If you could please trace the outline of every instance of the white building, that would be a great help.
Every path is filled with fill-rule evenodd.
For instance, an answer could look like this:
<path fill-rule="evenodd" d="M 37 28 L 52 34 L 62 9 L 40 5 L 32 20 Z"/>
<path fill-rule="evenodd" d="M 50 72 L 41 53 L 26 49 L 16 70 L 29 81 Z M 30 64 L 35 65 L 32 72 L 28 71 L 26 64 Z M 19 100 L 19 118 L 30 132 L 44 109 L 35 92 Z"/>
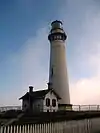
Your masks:
<path fill-rule="evenodd" d="M 28 92 L 23 96 L 19 99 L 22 100 L 22 110 L 25 111 L 30 110 L 34 112 L 40 111 L 45 112 L 56 112 L 58 109 L 58 100 L 61 99 L 50 86 L 50 85 L 49 83 L 48 88 L 47 90 L 33 91 L 33 87 L 31 85 L 29 88 L 29 92 Z"/>

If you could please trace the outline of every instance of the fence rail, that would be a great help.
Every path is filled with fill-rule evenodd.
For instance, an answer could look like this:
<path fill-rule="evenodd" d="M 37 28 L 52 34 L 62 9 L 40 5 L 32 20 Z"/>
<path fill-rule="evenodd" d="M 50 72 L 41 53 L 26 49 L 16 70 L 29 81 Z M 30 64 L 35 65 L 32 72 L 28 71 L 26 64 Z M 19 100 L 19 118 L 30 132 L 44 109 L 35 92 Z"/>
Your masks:
<path fill-rule="evenodd" d="M 100 111 L 100 105 L 73 105 L 72 108 L 73 111 Z M 22 110 L 22 107 L 20 106 L 3 106 L 5 107 L 0 107 L 0 112 L 11 110 Z"/>

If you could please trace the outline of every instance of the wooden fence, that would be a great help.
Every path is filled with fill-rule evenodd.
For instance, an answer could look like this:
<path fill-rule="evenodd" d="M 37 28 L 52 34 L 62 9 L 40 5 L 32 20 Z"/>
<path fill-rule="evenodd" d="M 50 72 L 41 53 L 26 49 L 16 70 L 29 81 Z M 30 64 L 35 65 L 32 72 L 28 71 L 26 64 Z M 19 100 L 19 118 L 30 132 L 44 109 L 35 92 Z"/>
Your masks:
<path fill-rule="evenodd" d="M 59 122 L 52 123 L 36 124 L 31 124 L 19 125 L 3 126 L 0 127 L 0 133 L 100 133 L 100 118 L 95 118 L 91 119 L 78 120 L 74 121 L 76 120 L 71 121 L 67 121 Z"/>
<path fill-rule="evenodd" d="M 0 129 L 0 133 L 92 133 L 91 130 L 92 129 L 91 126 L 91 121 L 87 119 L 84 120 L 72 121 L 67 122 L 69 121 L 57 122 L 53 123 L 37 124 L 31 124 L 21 125 L 5 126 L 1 126 Z"/>

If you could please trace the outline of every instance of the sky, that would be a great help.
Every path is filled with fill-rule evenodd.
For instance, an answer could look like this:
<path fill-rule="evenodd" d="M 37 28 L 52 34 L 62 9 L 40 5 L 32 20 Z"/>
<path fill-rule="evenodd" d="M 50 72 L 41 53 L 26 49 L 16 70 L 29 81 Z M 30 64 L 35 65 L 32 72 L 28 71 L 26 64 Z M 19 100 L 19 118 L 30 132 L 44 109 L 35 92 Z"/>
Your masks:
<path fill-rule="evenodd" d="M 50 44 L 48 40 L 48 36 L 50 29 L 50 23 L 55 20 L 60 20 L 63 22 L 63 26 L 65 31 L 69 38 L 66 41 L 66 55 L 68 75 L 69 79 L 69 83 L 70 95 L 71 103 L 75 105 L 84 104 L 100 104 L 100 52 L 100 1 L 98 0 L 46 0 L 42 2 L 33 0 L 0 0 L 0 106 L 21 105 L 21 101 L 18 100 L 21 96 L 27 92 L 29 85 L 33 85 L 35 90 L 46 89 L 49 77 L 49 66 L 50 48 Z"/>

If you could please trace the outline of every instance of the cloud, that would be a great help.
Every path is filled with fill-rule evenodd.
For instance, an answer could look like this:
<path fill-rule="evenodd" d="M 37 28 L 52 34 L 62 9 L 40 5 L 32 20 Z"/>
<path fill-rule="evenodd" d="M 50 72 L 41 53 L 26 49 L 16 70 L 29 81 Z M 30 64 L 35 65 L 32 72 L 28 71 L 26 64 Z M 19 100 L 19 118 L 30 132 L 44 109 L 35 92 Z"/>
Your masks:
<path fill-rule="evenodd" d="M 29 39 L 26 43 L 26 48 L 25 46 L 22 52 L 21 65 L 22 63 L 22 71 L 24 83 L 30 84 L 28 83 L 30 83 L 34 85 L 35 86 L 40 88 L 40 85 L 38 84 L 42 84 L 40 82 L 44 80 L 45 74 L 47 77 L 48 73 L 45 71 L 49 71 L 44 68 L 48 69 L 47 68 L 49 61 L 46 60 L 49 58 L 49 46 L 47 38 L 48 32 L 47 34 L 47 29 L 45 28 L 41 28 L 37 33 L 37 35 L 33 38 Z M 34 82 L 33 80 L 34 78 Z"/>
<path fill-rule="evenodd" d="M 66 25 L 65 29 L 68 29 L 70 34 L 68 42 L 71 46 L 71 48 L 68 44 L 69 51 L 70 49 L 70 55 L 69 53 L 68 58 L 69 66 L 68 64 L 69 69 L 70 87 L 71 103 L 76 104 L 99 104 L 100 102 L 100 56 L 100 24 L 99 26 L 100 20 L 100 9 L 98 9 L 98 3 L 91 1 L 85 2 L 87 1 L 82 2 L 82 3 L 78 1 L 75 3 L 71 2 L 73 1 L 68 1 L 67 5 L 70 10 L 71 10 L 70 15 L 68 11 L 68 14 L 69 18 L 68 18 L 65 16 L 63 16 L 65 23 L 68 23 L 68 25 Z M 72 28 L 70 28 L 70 21 L 72 25 Z M 74 18 L 72 14 L 75 14 L 75 16 Z M 73 6 L 73 10 L 72 8 Z M 73 27 L 73 31 L 72 29 Z M 71 40 L 72 38 L 72 42 Z"/>
<path fill-rule="evenodd" d="M 70 85 L 71 99 L 71 101 L 72 103 L 77 105 L 78 104 L 86 104 L 84 105 L 89 104 L 99 104 L 100 102 L 100 77 L 95 77 L 91 78 L 85 78 L 81 79 L 74 83 Z"/>
<path fill-rule="evenodd" d="M 47 86 L 48 78 L 49 54 L 49 46 L 47 38 L 47 32 L 48 32 L 47 28 L 43 26 L 44 27 L 37 30 L 36 36 L 32 37 L 26 41 L 22 48 L 14 54 L 7 59 L 7 60 L 3 62 L 3 65 L 7 66 L 7 71 L 5 74 L 6 80 L 4 81 L 7 83 L 2 86 L 2 94 L 0 92 L 0 104 L 1 106 L 8 105 L 18 105 L 20 104 L 20 100 L 19 102 L 18 98 L 26 93 L 29 85 L 33 85 L 35 90 L 38 89 L 45 89 Z M 5 90 L 3 90 L 4 87 Z M 6 77 L 7 76 L 9 77 Z"/>

